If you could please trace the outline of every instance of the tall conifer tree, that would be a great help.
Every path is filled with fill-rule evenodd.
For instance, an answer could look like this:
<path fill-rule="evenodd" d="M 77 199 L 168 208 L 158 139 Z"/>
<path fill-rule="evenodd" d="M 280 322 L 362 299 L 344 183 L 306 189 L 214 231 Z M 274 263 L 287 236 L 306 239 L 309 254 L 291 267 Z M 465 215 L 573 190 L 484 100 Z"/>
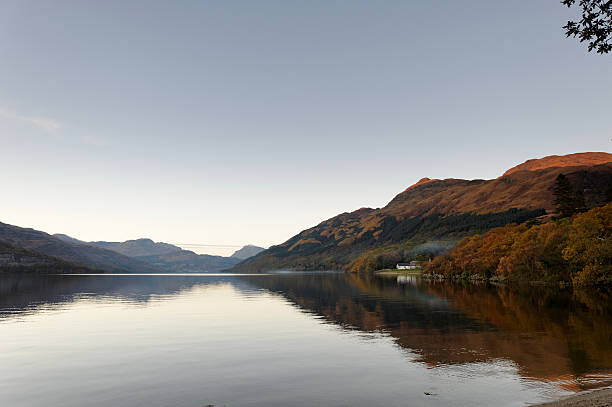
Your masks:
<path fill-rule="evenodd" d="M 576 197 L 569 181 L 563 174 L 559 174 L 556 179 L 553 191 L 555 198 L 554 203 L 556 207 L 556 212 L 559 218 L 569 217 L 576 212 Z"/>

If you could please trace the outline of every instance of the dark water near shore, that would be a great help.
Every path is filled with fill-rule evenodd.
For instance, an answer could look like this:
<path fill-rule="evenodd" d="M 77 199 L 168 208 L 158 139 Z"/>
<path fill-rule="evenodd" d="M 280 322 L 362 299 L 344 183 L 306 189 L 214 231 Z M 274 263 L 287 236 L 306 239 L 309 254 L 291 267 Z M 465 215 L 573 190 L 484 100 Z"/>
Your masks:
<path fill-rule="evenodd" d="M 174 406 L 199 407 L 213 404 L 217 406 L 519 406 L 545 401 L 581 390 L 612 384 L 612 306 L 606 293 L 535 287 L 496 287 L 444 282 L 429 282 L 413 278 L 287 273 L 283 274 L 231 276 L 207 275 L 110 276 L 42 275 L 0 275 L 0 406 Z"/>

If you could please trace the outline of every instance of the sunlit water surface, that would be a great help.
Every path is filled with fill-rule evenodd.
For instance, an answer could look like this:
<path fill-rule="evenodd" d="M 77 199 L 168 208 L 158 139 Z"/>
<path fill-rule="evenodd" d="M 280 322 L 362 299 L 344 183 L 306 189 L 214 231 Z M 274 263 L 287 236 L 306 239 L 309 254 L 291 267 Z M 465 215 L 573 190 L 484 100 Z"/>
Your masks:
<path fill-rule="evenodd" d="M 568 292 L 544 288 L 503 288 L 427 282 L 410 277 L 359 277 L 333 273 L 317 274 L 286 273 L 255 276 L 181 275 L 146 276 L 120 275 L 0 275 L 0 406 L 148 406 L 420 406 L 520 406 L 548 400 L 580 390 L 612 383 L 612 322 L 608 297 L 592 293 Z"/>

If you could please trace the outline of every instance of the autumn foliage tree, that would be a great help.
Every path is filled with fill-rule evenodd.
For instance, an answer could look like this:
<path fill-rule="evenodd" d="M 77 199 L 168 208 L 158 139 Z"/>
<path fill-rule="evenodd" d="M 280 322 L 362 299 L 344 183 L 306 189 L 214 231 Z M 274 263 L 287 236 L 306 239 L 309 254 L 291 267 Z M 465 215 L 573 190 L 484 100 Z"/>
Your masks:
<path fill-rule="evenodd" d="M 522 225 L 511 225 L 493 229 L 484 234 L 465 238 L 445 256 L 438 257 L 431 263 L 426 266 L 426 273 L 442 275 L 449 278 L 471 278 L 482 279 L 491 277 L 514 280 L 571 281 L 577 286 L 612 284 L 612 203 L 605 206 L 594 208 L 587 212 L 576 214 L 572 217 L 532 226 Z"/>
<path fill-rule="evenodd" d="M 573 220 L 566 244 L 562 253 L 564 260 L 570 263 L 574 282 L 578 285 L 594 285 L 609 282 L 612 278 L 612 207 L 609 203 L 606 207 L 592 209 L 587 213 L 577 215 Z"/>

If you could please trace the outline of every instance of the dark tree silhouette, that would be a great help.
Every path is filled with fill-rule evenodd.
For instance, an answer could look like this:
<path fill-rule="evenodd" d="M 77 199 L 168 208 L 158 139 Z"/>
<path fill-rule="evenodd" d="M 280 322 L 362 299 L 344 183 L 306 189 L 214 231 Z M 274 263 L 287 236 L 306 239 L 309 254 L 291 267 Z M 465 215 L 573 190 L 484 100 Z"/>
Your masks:
<path fill-rule="evenodd" d="M 612 0 L 579 0 L 579 6 L 582 10 L 582 15 L 580 21 L 570 21 L 563 27 L 566 31 L 566 37 L 578 37 L 581 42 L 589 41 L 588 50 L 589 52 L 594 50 L 598 53 L 603 54 L 612 51 Z M 576 2 L 576 0 L 563 0 L 560 2 L 568 7 L 572 7 Z"/>
<path fill-rule="evenodd" d="M 553 189 L 553 193 L 555 197 L 554 202 L 556 206 L 556 212 L 559 218 L 569 217 L 576 213 L 585 211 L 586 207 L 584 197 L 582 191 L 575 191 L 567 178 L 563 174 L 559 174 L 555 182 Z"/>
<path fill-rule="evenodd" d="M 612 185 L 611 185 L 607 187 L 605 192 L 604 203 L 612 202 Z"/>
<path fill-rule="evenodd" d="M 563 174 L 559 174 L 556 179 L 553 191 L 554 197 L 555 195 L 554 203 L 556 207 L 556 212 L 559 218 L 568 217 L 572 215 L 575 211 L 575 201 L 573 189 L 568 179 Z"/>
<path fill-rule="evenodd" d="M 575 212 L 577 213 L 581 212 L 585 212 L 587 209 L 585 201 L 584 194 L 582 190 L 576 190 L 574 196 L 575 208 Z"/>

